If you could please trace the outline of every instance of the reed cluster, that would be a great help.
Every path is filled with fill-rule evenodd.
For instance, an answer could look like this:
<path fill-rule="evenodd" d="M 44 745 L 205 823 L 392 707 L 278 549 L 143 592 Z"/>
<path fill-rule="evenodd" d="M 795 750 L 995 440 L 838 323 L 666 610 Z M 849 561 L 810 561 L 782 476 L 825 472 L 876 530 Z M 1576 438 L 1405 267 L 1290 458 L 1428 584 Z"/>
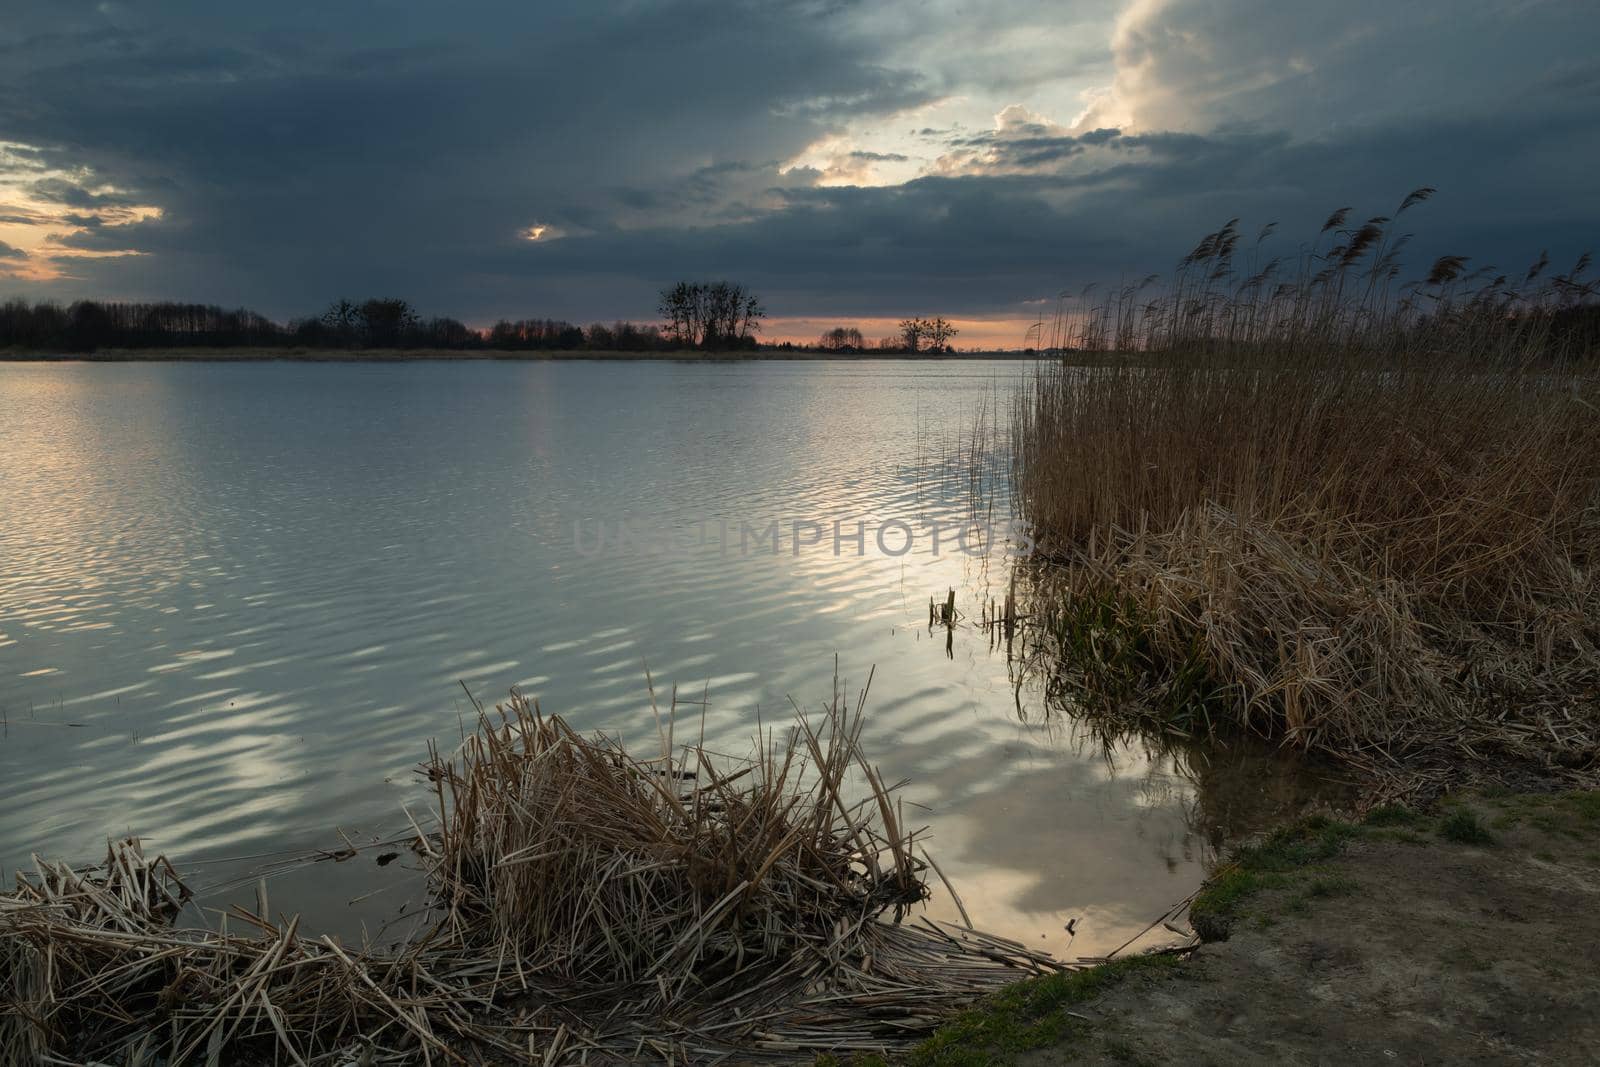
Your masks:
<path fill-rule="evenodd" d="M 214 928 L 176 925 L 190 898 L 174 867 L 128 840 L 111 846 L 104 864 L 84 871 L 42 861 L 0 900 L 0 1067 L 46 1062 L 372 1064 L 748 1060 L 897 1049 L 911 1043 L 973 997 L 1055 963 L 1005 939 L 929 921 L 900 922 L 926 894 L 925 866 L 893 796 L 858 748 L 860 713 L 837 697 L 815 723 L 803 716 L 785 738 L 767 737 L 752 758 L 735 759 L 673 742 L 673 714 L 661 717 L 661 752 L 640 758 L 613 739 L 585 736 L 516 694 L 450 754 L 433 750 L 423 768 L 436 801 L 432 827 L 414 823 L 413 848 L 433 890 L 420 932 L 395 948 L 353 947 L 303 933 L 296 918 L 271 914 L 263 884 L 254 910 L 235 906 Z"/>
<path fill-rule="evenodd" d="M 1600 764 L 1600 398 L 1591 375 L 1600 346 L 1570 326 L 1594 312 L 1580 265 L 1544 287 L 1513 289 L 1498 274 L 1464 297 L 1456 288 L 1462 257 L 1445 257 L 1419 284 L 1397 288 L 1389 219 L 1343 229 L 1342 211 L 1329 221 L 1335 244 L 1302 259 L 1287 282 L 1235 277 L 1236 223 L 1210 236 L 1182 263 L 1177 281 L 1136 315 L 1109 301 L 1082 328 L 1144 355 L 1095 367 L 1049 366 L 1019 401 L 1012 425 L 1017 503 L 1035 526 L 1044 565 L 1029 568 L 1035 650 L 1051 663 L 1055 696 L 1078 706 L 1192 735 L 1238 728 L 1374 764 L 1508 753 L 1567 768 Z"/>
<path fill-rule="evenodd" d="M 1587 277 L 1593 258 L 1586 252 L 1563 274 L 1544 252 L 1525 269 L 1507 272 L 1462 255 L 1440 255 L 1424 275 L 1402 281 L 1405 250 L 1414 236 L 1403 230 L 1402 217 L 1435 195 L 1431 186 L 1409 192 L 1393 214 L 1352 223 L 1349 206 L 1332 211 L 1313 240 L 1294 255 L 1269 255 L 1278 223 L 1263 225 L 1249 243 L 1237 217 L 1206 236 L 1180 261 L 1170 279 L 1155 273 L 1109 290 L 1092 284 L 1076 294 L 1062 293 L 1052 316 L 1033 325 L 1029 338 L 1046 351 L 1226 353 L 1235 358 L 1249 351 L 1284 365 L 1339 349 L 1408 360 L 1423 352 L 1445 355 L 1463 365 L 1539 357 L 1550 360 L 1591 355 L 1600 344 L 1600 280 Z"/>
<path fill-rule="evenodd" d="M 687 760 L 673 756 L 672 738 L 661 735 L 662 753 L 649 761 L 633 760 L 618 743 L 585 739 L 558 717 L 547 717 L 516 695 L 495 724 L 468 739 L 457 761 L 434 757 L 428 769 L 445 814 L 432 868 L 454 936 L 465 944 L 507 951 L 525 974 L 598 989 L 634 984 L 646 1000 L 675 1007 L 687 992 L 739 991 L 753 980 L 746 964 L 827 949 L 842 929 L 854 929 L 891 909 L 897 919 L 925 897 L 924 867 L 887 788 L 858 753 L 859 718 L 829 715 L 817 729 L 802 728 L 794 739 L 768 744 L 755 760 L 722 761 L 695 745 Z M 846 799 L 852 784 L 862 789 L 859 798 Z"/>

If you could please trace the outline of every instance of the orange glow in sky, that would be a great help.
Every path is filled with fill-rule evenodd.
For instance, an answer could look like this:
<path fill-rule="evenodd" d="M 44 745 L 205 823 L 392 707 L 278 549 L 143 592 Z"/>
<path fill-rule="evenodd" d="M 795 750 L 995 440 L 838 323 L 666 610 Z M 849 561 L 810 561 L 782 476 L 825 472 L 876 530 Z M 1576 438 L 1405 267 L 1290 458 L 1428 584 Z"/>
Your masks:
<path fill-rule="evenodd" d="M 0 141 L 0 241 L 21 254 L 0 257 L 0 279 L 48 281 L 71 276 L 71 262 L 76 259 L 108 258 L 143 254 L 131 249 L 73 247 L 66 239 L 88 229 L 87 217 L 104 232 L 114 232 L 115 228 L 162 217 L 162 209 L 154 205 L 132 203 L 123 198 L 79 209 L 35 194 L 32 187 L 49 179 L 62 179 L 82 186 L 87 194 L 116 196 L 123 191 L 98 179 L 87 169 L 57 171 L 7 166 L 11 150 L 29 148 L 17 143 Z"/>
<path fill-rule="evenodd" d="M 870 318 L 772 317 L 767 319 L 759 338 L 765 343 L 815 344 L 821 335 L 835 327 L 854 327 L 860 329 L 869 347 L 876 347 L 879 339 L 897 336 L 900 318 Z M 1026 347 L 1027 330 L 1038 320 L 1023 318 L 971 319 L 964 318 L 950 318 L 960 331 L 951 343 L 959 351 L 1020 349 Z"/>

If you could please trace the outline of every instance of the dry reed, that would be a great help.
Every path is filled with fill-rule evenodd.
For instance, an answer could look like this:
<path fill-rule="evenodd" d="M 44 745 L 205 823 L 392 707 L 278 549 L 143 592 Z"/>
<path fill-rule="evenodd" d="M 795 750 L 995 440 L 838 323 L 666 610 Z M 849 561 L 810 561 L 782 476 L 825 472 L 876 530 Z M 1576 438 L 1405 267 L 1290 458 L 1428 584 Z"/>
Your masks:
<path fill-rule="evenodd" d="M 1185 261 L 1176 282 L 1137 313 L 1114 299 L 1085 317 L 1079 339 L 1123 345 L 1146 355 L 1094 368 L 1047 368 L 1019 403 L 1013 423 L 1016 493 L 1051 566 L 1031 568 L 1034 645 L 1052 669 L 1060 699 L 1191 735 L 1240 728 L 1378 766 L 1506 754 L 1554 768 L 1595 768 L 1600 759 L 1600 395 L 1569 361 L 1586 356 L 1560 326 L 1591 313 L 1582 262 L 1544 287 L 1515 289 L 1499 276 L 1462 295 L 1460 257 L 1445 257 L 1420 284 L 1390 290 L 1397 267 L 1387 218 L 1344 230 L 1336 212 L 1334 247 L 1305 256 L 1288 282 L 1234 274 L 1236 224 L 1208 237 Z"/>
<path fill-rule="evenodd" d="M 173 924 L 189 895 L 165 859 L 146 859 L 135 840 L 111 845 L 105 863 L 85 872 L 43 862 L 0 901 L 0 1067 L 49 1062 L 340 1064 L 637 1060 L 790 1059 L 818 1051 L 891 1050 L 913 1042 L 951 1011 L 1021 974 L 1057 965 L 1011 941 L 939 923 L 899 921 L 926 895 L 924 863 L 892 793 L 859 749 L 860 712 L 836 698 L 815 724 L 803 717 L 784 740 L 765 739 L 752 759 L 715 756 L 699 744 L 674 745 L 674 714 L 661 716 L 661 752 L 641 759 L 613 740 L 584 736 L 515 693 L 452 755 L 433 751 L 423 769 L 435 796 L 434 829 L 417 828 L 414 844 L 435 896 L 425 931 L 395 950 L 355 949 L 301 933 L 297 920 L 270 915 L 264 883 L 255 910 L 234 909 L 217 929 L 179 929 Z"/>

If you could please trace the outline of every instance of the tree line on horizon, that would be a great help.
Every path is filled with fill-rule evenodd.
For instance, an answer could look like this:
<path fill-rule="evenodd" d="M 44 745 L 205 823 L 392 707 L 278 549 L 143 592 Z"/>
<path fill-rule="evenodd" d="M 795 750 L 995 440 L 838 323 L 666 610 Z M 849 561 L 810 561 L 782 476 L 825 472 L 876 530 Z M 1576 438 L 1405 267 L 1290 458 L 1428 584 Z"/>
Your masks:
<path fill-rule="evenodd" d="M 321 314 L 280 323 L 251 310 L 196 303 L 79 300 L 66 305 L 13 299 L 0 306 L 0 348 L 91 352 L 100 348 L 293 347 L 340 349 L 367 348 L 662 351 L 666 350 L 752 348 L 765 311 L 758 298 L 742 285 L 725 281 L 706 283 L 681 282 L 661 291 L 661 309 L 667 325 L 621 321 L 583 326 L 553 318 L 502 319 L 486 330 L 475 329 L 452 317 L 423 318 L 409 301 L 396 298 L 333 301 Z"/>
<path fill-rule="evenodd" d="M 582 327 L 558 319 L 501 320 L 487 330 L 474 329 L 451 317 L 422 318 L 408 301 L 394 298 L 376 298 L 363 301 L 337 300 L 319 315 L 280 323 L 249 309 L 230 309 L 198 303 L 76 301 L 68 305 L 14 299 L 0 305 L 0 348 L 47 351 L 93 351 L 103 348 L 226 348 L 233 347 L 352 349 L 598 349 L 628 351 L 663 351 L 683 347 L 653 324 L 620 322 Z"/>
<path fill-rule="evenodd" d="M 867 340 L 860 329 L 855 327 L 835 327 L 823 333 L 813 347 L 826 351 L 846 353 L 872 352 L 915 353 L 921 352 L 938 353 L 954 352 L 949 342 L 960 332 L 958 328 L 942 317 L 928 319 L 914 317 L 899 321 L 896 335 L 883 338 L 875 342 Z"/>
<path fill-rule="evenodd" d="M 663 351 L 754 347 L 754 334 L 766 312 L 758 299 L 743 286 L 728 282 L 684 283 L 661 290 L 662 307 L 668 326 L 621 321 L 583 326 L 553 318 L 502 319 L 486 330 L 475 329 L 452 317 L 423 318 L 411 302 L 398 298 L 336 299 L 321 314 L 280 323 L 252 310 L 196 303 L 79 300 L 65 305 L 48 301 L 32 303 L 19 298 L 0 304 L 0 348 L 48 351 L 93 351 L 103 348 L 176 348 L 457 349 Z"/>
<path fill-rule="evenodd" d="M 390 349 L 600 351 L 754 350 L 766 311 L 760 299 L 742 284 L 723 282 L 680 282 L 660 292 L 662 324 L 621 321 L 583 326 L 553 318 L 502 319 L 484 331 L 449 317 L 423 318 L 409 301 L 396 298 L 333 301 L 321 314 L 280 323 L 252 310 L 196 303 L 79 300 L 68 304 L 13 299 L 0 305 L 0 349 L 70 352 L 102 349 L 227 348 Z M 898 335 L 868 343 L 857 327 L 840 327 L 825 333 L 815 345 L 773 344 L 778 349 L 907 353 L 945 351 L 957 328 L 941 318 L 901 321 Z"/>

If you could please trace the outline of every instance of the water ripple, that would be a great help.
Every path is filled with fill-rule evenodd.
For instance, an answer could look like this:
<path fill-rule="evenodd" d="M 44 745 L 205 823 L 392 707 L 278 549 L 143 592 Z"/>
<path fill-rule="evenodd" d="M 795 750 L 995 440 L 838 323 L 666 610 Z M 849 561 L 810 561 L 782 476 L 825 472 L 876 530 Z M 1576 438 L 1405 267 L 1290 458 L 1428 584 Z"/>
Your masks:
<path fill-rule="evenodd" d="M 430 736 L 453 737 L 471 709 L 461 683 L 484 700 L 517 685 L 578 725 L 654 739 L 643 674 L 647 664 L 661 692 L 709 693 L 707 744 L 746 752 L 756 721 L 785 722 L 789 697 L 812 709 L 829 697 L 834 658 L 853 687 L 875 667 L 867 739 L 887 778 L 912 780 L 907 799 L 926 806 L 936 849 L 980 921 L 1058 948 L 1063 915 L 1091 916 L 1080 951 L 1111 944 L 1185 894 L 1199 875 L 1202 850 L 1185 823 L 1186 785 L 1159 761 L 1108 763 L 1018 724 L 1005 667 L 976 635 L 945 654 L 943 637 L 925 633 L 927 599 L 953 587 L 974 613 L 994 570 L 957 552 L 895 556 L 832 551 L 832 522 L 960 522 L 971 503 L 957 441 L 980 406 L 994 412 L 1025 371 L 1021 364 L 864 363 L 789 364 L 0 365 L 0 868 L 21 866 L 33 850 L 87 859 L 105 835 L 132 829 L 224 880 L 249 866 L 239 857 L 327 843 L 335 827 L 392 825 L 404 799 L 419 800 L 412 770 Z M 639 521 L 683 539 L 727 521 L 734 542 L 671 552 L 579 552 L 573 524 Z M 820 542 L 799 553 L 739 553 L 739 524 L 819 522 Z M 343 869 L 324 880 L 341 901 L 361 893 Z M 340 912 L 318 904 L 307 909 L 330 924 Z"/>

